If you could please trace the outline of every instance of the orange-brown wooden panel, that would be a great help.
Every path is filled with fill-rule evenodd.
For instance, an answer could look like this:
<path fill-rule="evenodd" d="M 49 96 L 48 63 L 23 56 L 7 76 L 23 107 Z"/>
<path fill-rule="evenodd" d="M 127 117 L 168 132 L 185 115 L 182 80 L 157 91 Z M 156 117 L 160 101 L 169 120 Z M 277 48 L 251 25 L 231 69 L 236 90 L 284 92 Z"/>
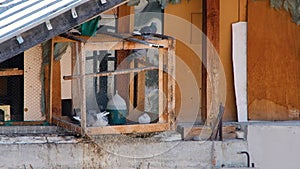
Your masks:
<path fill-rule="evenodd" d="M 248 97 L 249 119 L 252 120 L 299 120 L 300 106 L 300 27 L 291 21 L 289 13 L 283 10 L 276 10 L 271 8 L 268 1 L 248 1 Z"/>

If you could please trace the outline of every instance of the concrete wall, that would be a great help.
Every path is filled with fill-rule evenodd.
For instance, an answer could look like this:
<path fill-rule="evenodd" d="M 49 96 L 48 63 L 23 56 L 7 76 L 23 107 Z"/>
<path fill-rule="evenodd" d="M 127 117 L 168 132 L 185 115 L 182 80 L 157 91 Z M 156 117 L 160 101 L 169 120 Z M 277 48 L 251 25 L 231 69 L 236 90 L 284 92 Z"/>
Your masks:
<path fill-rule="evenodd" d="M 2 154 L 0 157 L 0 168 L 78 168 L 117 169 L 201 169 L 220 168 L 223 163 L 225 167 L 238 166 L 245 166 L 246 161 L 243 156 L 237 155 L 237 151 L 246 150 L 247 146 L 246 142 L 242 141 L 210 142 L 212 141 L 203 142 L 173 141 L 169 142 L 161 141 L 156 141 L 146 138 L 134 138 L 126 136 L 107 136 L 96 138 L 94 142 L 84 139 L 77 139 L 70 136 L 61 137 L 45 136 L 33 136 L 11 137 L 4 136 L 0 138 L 0 150 Z"/>
<path fill-rule="evenodd" d="M 255 164 L 258 168 L 265 169 L 299 169 L 300 167 L 299 159 L 300 145 L 300 124 L 284 123 L 276 123 L 262 124 L 257 124 L 248 126 L 248 140 L 249 152 L 251 153 L 252 159 Z"/>

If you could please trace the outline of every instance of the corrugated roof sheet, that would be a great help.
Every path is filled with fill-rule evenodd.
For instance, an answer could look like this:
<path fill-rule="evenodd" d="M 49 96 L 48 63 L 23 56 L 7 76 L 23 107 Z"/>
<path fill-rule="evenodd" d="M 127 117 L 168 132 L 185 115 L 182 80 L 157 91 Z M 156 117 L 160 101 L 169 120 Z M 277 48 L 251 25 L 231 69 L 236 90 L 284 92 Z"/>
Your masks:
<path fill-rule="evenodd" d="M 0 0 L 0 43 L 1 43 L 11 38 L 15 37 L 28 30 L 36 26 L 44 23 L 49 20 L 51 24 L 51 19 L 67 11 L 88 1 L 89 0 Z"/>

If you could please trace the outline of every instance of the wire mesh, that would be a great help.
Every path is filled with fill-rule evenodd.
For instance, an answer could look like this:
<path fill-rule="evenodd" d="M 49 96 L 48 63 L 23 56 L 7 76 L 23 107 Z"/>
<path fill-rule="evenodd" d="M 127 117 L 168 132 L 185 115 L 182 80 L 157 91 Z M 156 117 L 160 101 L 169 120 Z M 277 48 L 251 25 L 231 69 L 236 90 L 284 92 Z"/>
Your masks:
<path fill-rule="evenodd" d="M 42 50 L 40 45 L 38 45 L 28 50 L 24 53 L 24 121 L 40 121 L 45 120 L 45 116 L 42 115 L 41 104 L 41 100 L 42 86 L 40 78 L 41 77 L 42 55 Z"/>

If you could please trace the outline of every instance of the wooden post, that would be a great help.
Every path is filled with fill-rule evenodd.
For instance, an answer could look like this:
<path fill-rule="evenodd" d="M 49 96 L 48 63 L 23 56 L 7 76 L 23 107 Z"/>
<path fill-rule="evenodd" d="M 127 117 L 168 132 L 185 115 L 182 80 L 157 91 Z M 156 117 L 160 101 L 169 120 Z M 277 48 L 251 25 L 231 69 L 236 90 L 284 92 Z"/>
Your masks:
<path fill-rule="evenodd" d="M 50 40 L 51 46 L 51 50 L 49 62 L 49 102 L 47 106 L 49 107 L 48 110 L 49 110 L 48 115 L 49 113 L 49 120 L 48 118 L 49 123 L 52 123 L 53 112 L 52 105 L 53 99 L 52 101 L 53 91 L 53 69 L 54 53 L 54 44 L 52 40 Z"/>
<path fill-rule="evenodd" d="M 118 10 L 118 17 L 117 28 L 118 33 L 126 33 L 130 32 L 130 19 L 129 15 L 131 14 L 131 7 L 130 7 L 126 5 L 122 5 L 117 8 Z M 116 77 L 116 87 L 120 96 L 127 101 L 126 102 L 128 106 L 129 104 L 129 83 L 130 83 L 129 79 L 129 75 L 120 75 Z M 129 52 L 128 50 L 120 50 L 116 52 L 117 60 L 117 64 L 116 64 L 118 69 L 125 69 L 129 67 L 129 63 L 124 63 L 126 62 L 125 58 L 128 56 Z M 122 62 L 122 66 L 121 64 Z"/>
<path fill-rule="evenodd" d="M 158 80 L 159 95 L 158 98 L 158 105 L 159 119 L 159 123 L 166 123 L 167 121 L 167 119 L 163 118 L 164 116 L 164 78 L 163 73 L 164 57 L 165 49 L 159 49 L 159 55 L 158 57 L 159 61 Z"/>
<path fill-rule="evenodd" d="M 170 45 L 168 49 L 168 53 L 167 70 L 169 75 L 168 78 L 168 90 L 167 97 L 168 115 L 168 121 L 170 125 L 170 129 L 173 130 L 175 130 L 176 124 L 176 120 L 175 115 L 176 117 L 175 110 L 175 47 L 176 45 L 175 40 L 172 40 Z"/>
<path fill-rule="evenodd" d="M 82 135 L 84 135 L 86 131 L 87 124 L 86 117 L 87 112 L 86 111 L 86 84 L 85 67 L 86 67 L 85 54 L 84 44 L 82 43 L 80 43 L 80 47 L 79 45 L 80 50 L 78 58 L 79 59 L 80 69 L 80 76 L 81 74 L 80 83 L 80 87 L 79 87 L 81 94 L 81 103 L 80 107 L 81 113 L 81 123 Z"/>
<path fill-rule="evenodd" d="M 213 70 L 214 65 L 217 64 L 217 59 L 213 56 L 215 51 L 211 47 L 212 44 L 218 54 L 219 52 L 219 32 L 220 10 L 220 0 L 203 0 L 203 31 L 206 36 L 203 40 L 203 56 L 202 60 L 203 64 L 202 69 L 203 69 L 202 74 L 202 117 L 206 121 L 209 126 L 212 126 L 213 120 L 217 114 L 217 112 L 211 112 L 209 108 L 213 102 L 212 97 L 213 93 L 212 89 L 208 83 L 214 85 L 214 78 L 208 76 Z M 213 91 L 216 92 L 218 91 Z"/>
<path fill-rule="evenodd" d="M 52 66 L 52 102 L 52 112 L 53 116 L 57 116 L 58 117 L 62 116 L 62 107 L 61 90 L 61 73 L 60 60 L 55 60 L 53 57 Z"/>

